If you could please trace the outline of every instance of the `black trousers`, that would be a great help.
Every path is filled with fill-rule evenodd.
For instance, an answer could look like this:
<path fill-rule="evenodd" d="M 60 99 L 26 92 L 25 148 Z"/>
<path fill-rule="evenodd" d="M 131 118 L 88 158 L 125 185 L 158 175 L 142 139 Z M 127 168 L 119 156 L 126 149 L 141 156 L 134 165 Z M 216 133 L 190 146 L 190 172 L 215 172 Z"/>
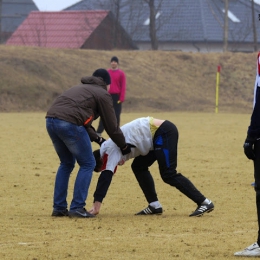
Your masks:
<path fill-rule="evenodd" d="M 165 121 L 157 130 L 153 140 L 154 150 L 149 152 L 146 156 L 139 156 L 134 159 L 131 166 L 137 180 L 145 196 L 148 203 L 158 200 L 154 182 L 153 178 L 148 168 L 156 161 L 158 162 L 160 174 L 163 181 L 168 184 L 176 188 L 185 195 L 199 205 L 207 198 L 199 192 L 200 191 L 193 185 L 191 181 L 181 174 L 176 172 L 177 164 L 177 157 L 178 135 L 178 131 L 175 125 L 169 121 Z"/>
<path fill-rule="evenodd" d="M 258 237 L 257 242 L 260 246 L 260 140 L 257 140 L 254 144 L 255 157 L 254 164 L 254 173 L 255 183 L 256 201 L 257 214 L 258 222 Z"/>
<path fill-rule="evenodd" d="M 122 109 L 122 103 L 120 103 L 118 104 L 119 99 L 119 95 L 117 94 L 111 94 L 112 99 L 113 101 L 113 105 L 115 112 L 117 120 L 118 125 L 120 125 L 120 117 Z M 102 133 L 104 131 L 104 127 L 101 119 L 100 119 L 98 127 L 96 132 L 98 133 Z"/>

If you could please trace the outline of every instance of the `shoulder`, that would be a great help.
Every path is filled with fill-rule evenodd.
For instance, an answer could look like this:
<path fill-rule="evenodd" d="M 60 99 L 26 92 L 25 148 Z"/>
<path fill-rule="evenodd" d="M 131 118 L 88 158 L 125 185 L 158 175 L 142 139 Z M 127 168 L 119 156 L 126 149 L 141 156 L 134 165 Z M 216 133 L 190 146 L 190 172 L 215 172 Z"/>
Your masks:
<path fill-rule="evenodd" d="M 124 71 L 120 69 L 118 69 L 119 73 L 123 74 L 124 75 L 125 75 Z"/>

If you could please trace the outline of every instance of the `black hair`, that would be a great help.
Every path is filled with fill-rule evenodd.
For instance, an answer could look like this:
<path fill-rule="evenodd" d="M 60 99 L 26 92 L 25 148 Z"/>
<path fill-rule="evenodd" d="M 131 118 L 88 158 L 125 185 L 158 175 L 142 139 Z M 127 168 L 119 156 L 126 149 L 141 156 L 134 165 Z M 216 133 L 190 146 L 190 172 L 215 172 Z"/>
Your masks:
<path fill-rule="evenodd" d="M 101 157 L 100 153 L 100 149 L 96 150 L 93 152 L 93 153 L 96 163 L 96 165 L 94 169 L 95 172 L 100 172 L 102 168 L 103 164 L 103 159 Z"/>
<path fill-rule="evenodd" d="M 103 79 L 103 81 L 107 84 L 105 85 L 110 85 L 111 83 L 111 79 L 110 75 L 106 69 L 104 69 L 100 68 L 93 72 L 92 76 L 98 77 Z"/>

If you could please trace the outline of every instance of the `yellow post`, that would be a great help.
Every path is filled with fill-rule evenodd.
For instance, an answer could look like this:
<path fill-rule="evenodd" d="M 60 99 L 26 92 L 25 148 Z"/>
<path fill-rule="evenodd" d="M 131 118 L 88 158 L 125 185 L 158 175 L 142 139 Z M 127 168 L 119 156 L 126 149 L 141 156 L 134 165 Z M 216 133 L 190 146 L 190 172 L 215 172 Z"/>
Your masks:
<path fill-rule="evenodd" d="M 220 72 L 220 68 L 221 68 L 219 64 L 218 67 L 216 77 L 216 102 L 215 113 L 218 113 L 218 109 L 219 95 L 219 88 Z"/>

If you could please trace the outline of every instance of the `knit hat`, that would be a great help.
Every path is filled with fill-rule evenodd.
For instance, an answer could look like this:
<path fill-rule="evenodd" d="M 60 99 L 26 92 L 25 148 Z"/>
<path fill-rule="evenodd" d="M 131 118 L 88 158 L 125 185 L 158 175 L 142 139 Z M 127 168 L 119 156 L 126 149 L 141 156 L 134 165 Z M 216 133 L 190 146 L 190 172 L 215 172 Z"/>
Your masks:
<path fill-rule="evenodd" d="M 110 62 L 115 61 L 113 62 L 119 63 L 119 61 L 117 57 L 115 56 L 112 57 Z"/>
<path fill-rule="evenodd" d="M 103 79 L 103 81 L 107 84 L 105 85 L 110 85 L 111 83 L 111 79 L 109 74 L 107 70 L 105 69 L 99 68 L 101 69 L 97 69 L 96 72 L 95 70 L 92 76 L 99 77 Z"/>

